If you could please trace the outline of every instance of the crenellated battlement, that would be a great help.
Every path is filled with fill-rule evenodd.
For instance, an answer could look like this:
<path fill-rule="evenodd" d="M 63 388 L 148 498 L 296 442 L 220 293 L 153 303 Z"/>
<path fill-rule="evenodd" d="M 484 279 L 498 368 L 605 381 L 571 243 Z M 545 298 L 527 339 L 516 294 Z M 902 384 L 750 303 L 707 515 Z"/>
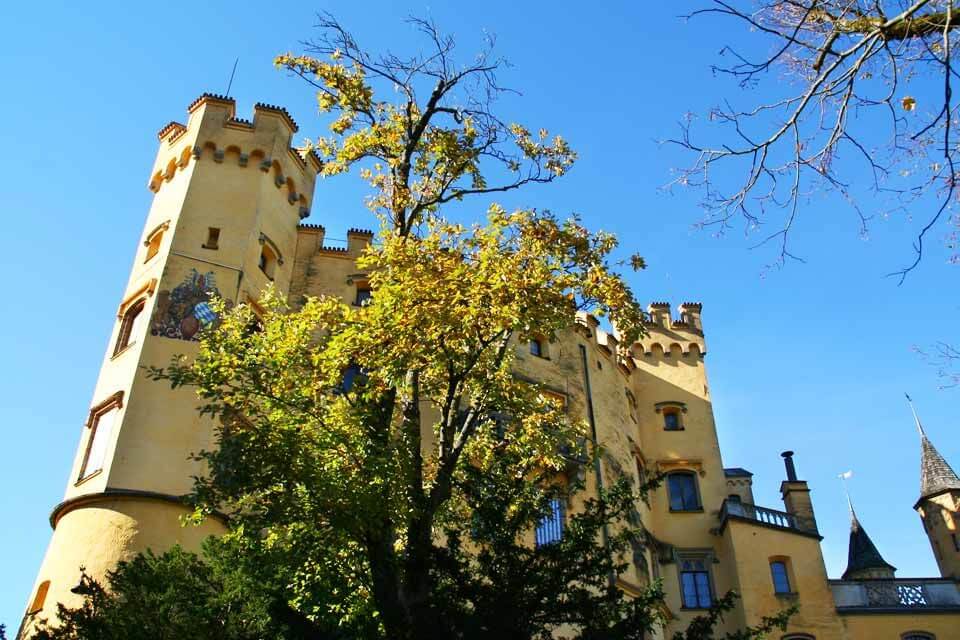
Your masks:
<path fill-rule="evenodd" d="M 316 175 L 322 168 L 322 161 L 314 152 L 302 153 L 291 147 L 292 136 L 299 130 L 298 125 L 285 108 L 258 102 L 254 107 L 253 120 L 237 118 L 235 100 L 223 95 L 204 93 L 187 107 L 188 121 L 186 125 L 172 120 L 157 133 L 161 143 L 148 186 L 155 194 L 180 171 L 186 169 L 192 161 L 211 161 L 247 169 L 253 169 L 272 175 L 274 185 L 286 198 L 289 205 L 296 208 L 301 220 L 309 215 Z"/>
<path fill-rule="evenodd" d="M 645 322 L 646 335 L 632 345 L 624 344 L 615 328 L 612 333 L 602 329 L 600 320 L 591 314 L 578 312 L 575 326 L 578 332 L 596 346 L 599 351 L 614 359 L 622 372 L 628 377 L 642 361 L 673 360 L 679 363 L 697 363 L 705 356 L 706 350 L 700 317 L 702 304 L 686 302 L 680 305 L 681 317 L 675 320 L 671 318 L 669 302 L 650 303 L 648 313 L 650 320 Z"/>
<path fill-rule="evenodd" d="M 695 355 L 702 357 L 706 354 L 706 349 L 701 316 L 702 304 L 695 302 L 683 302 L 679 307 L 680 315 L 675 319 L 671 313 L 671 305 L 666 302 L 654 302 L 648 305 L 644 325 L 647 335 L 634 345 L 634 352 L 639 353 L 648 358 L 657 358 L 684 357 Z"/>

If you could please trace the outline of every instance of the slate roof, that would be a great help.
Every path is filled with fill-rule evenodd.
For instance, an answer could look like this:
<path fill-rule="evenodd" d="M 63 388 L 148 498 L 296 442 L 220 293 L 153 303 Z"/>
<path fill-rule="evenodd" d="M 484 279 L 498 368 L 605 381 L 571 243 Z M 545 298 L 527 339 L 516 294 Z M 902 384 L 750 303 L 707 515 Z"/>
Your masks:
<path fill-rule="evenodd" d="M 724 473 L 725 477 L 752 477 L 754 474 L 742 468 L 737 467 L 735 468 L 724 468 Z"/>
<path fill-rule="evenodd" d="M 858 520 L 855 513 L 851 509 L 851 527 L 848 551 L 848 563 L 847 568 L 841 579 L 847 580 L 850 575 L 862 570 L 871 569 L 889 569 L 895 572 L 895 568 L 884 560 L 874 544 Z"/>
<path fill-rule="evenodd" d="M 960 491 L 960 478 L 926 436 L 922 433 L 921 440 L 921 500 L 928 498 L 946 491 L 955 490 Z"/>

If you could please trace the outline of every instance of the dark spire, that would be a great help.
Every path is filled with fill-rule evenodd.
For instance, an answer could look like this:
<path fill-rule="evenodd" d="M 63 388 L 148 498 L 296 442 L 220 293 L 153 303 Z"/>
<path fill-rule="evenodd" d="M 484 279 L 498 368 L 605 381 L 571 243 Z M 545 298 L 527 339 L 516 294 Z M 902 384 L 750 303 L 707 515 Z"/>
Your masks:
<path fill-rule="evenodd" d="M 868 535 L 858 520 L 851 503 L 850 505 L 851 521 L 848 555 L 848 566 L 842 577 L 845 581 L 849 579 L 855 580 L 864 577 L 870 578 L 883 577 L 893 577 L 896 568 L 885 561 Z M 889 576 L 876 575 L 878 570 L 882 572 L 890 572 Z M 868 575 L 861 575 L 862 572 L 868 572 Z"/>
<path fill-rule="evenodd" d="M 921 482 L 920 501 L 944 492 L 953 490 L 960 491 L 960 478 L 947 462 L 941 455 L 927 437 L 911 400 L 907 394 L 921 440 Z"/>
<path fill-rule="evenodd" d="M 921 436 L 921 500 L 925 499 L 950 490 L 960 491 L 960 478 L 925 435 Z"/>

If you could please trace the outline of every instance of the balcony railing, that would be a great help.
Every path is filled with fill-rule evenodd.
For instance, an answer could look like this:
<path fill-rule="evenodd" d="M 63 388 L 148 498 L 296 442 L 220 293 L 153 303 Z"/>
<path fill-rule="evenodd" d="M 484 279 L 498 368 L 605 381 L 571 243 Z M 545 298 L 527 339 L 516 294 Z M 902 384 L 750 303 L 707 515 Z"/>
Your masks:
<path fill-rule="evenodd" d="M 788 529 L 806 533 L 817 534 L 816 526 L 806 522 L 793 514 L 763 507 L 734 500 L 726 499 L 723 504 L 720 515 L 721 525 L 730 517 L 740 518 L 753 521 L 777 528 Z"/>
<path fill-rule="evenodd" d="M 960 610 L 960 590 L 957 583 L 949 579 L 922 578 L 920 579 L 885 579 L 854 581 L 831 580 L 830 585 L 838 611 L 877 610 L 947 609 Z"/>

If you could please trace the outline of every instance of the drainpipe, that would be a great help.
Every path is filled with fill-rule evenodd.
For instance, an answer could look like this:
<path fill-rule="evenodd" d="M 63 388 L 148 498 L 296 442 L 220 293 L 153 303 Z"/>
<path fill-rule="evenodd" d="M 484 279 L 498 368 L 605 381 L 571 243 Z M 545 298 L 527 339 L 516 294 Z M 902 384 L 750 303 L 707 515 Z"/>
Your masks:
<path fill-rule="evenodd" d="M 600 456 L 598 452 L 599 446 L 589 374 L 589 365 L 586 348 L 583 344 L 579 345 L 584 381 L 584 385 L 588 420 L 590 425 L 593 445 L 595 479 L 598 492 L 604 488 Z M 603 547 L 609 550 L 609 534 L 608 525 L 604 521 L 601 532 Z M 615 585 L 615 577 L 612 570 L 608 576 L 608 583 L 611 588 Z"/>

